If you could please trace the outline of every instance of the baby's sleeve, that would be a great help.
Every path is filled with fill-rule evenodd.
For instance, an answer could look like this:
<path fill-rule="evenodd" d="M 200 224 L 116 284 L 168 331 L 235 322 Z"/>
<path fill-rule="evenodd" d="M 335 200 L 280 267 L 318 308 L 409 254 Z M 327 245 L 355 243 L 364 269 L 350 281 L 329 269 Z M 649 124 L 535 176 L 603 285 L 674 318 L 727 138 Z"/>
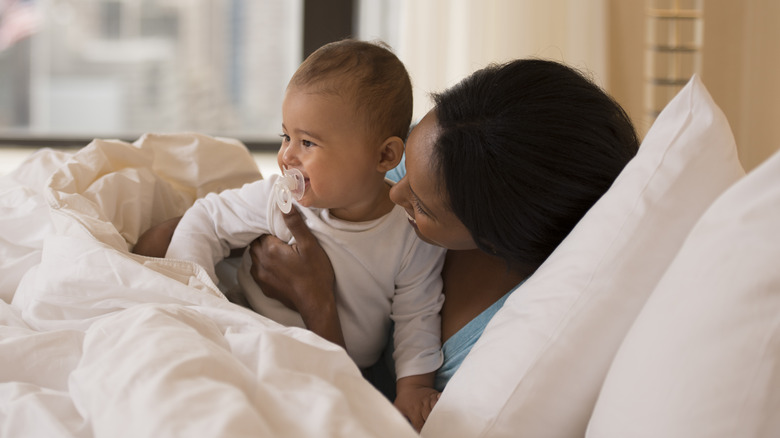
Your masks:
<path fill-rule="evenodd" d="M 396 288 L 393 299 L 391 317 L 395 323 L 394 334 L 394 357 L 397 378 L 428 373 L 440 368 L 442 362 L 441 343 L 441 323 L 440 312 L 443 302 L 441 271 L 446 250 L 426 243 L 416 238 L 411 250 L 402 262 L 396 284 Z"/>
<path fill-rule="evenodd" d="M 185 213 L 176 228 L 165 257 L 191 261 L 199 264 L 205 269 L 216 285 L 218 281 L 214 267 L 220 261 L 229 255 L 230 249 L 244 247 L 261 234 L 268 233 L 267 209 L 270 192 L 268 180 L 260 180 L 236 189 L 227 190 L 218 194 L 211 193 L 196 201 Z"/>

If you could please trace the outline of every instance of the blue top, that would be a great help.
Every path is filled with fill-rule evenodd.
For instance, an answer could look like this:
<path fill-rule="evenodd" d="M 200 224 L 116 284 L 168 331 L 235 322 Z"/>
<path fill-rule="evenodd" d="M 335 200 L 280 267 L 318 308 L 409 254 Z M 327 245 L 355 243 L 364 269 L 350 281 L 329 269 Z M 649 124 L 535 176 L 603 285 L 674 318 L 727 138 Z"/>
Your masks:
<path fill-rule="evenodd" d="M 385 177 L 390 180 L 396 183 L 402 179 L 406 175 L 405 160 L 405 153 L 397 166 L 386 173 Z"/>
<path fill-rule="evenodd" d="M 513 291 L 522 284 L 522 282 L 469 322 L 453 335 L 442 345 L 443 363 L 435 375 L 435 387 L 436 391 L 442 391 L 450 379 L 458 369 L 473 346 L 481 336 L 487 324 L 503 305 L 505 301 Z M 386 173 L 386 179 L 396 182 L 405 177 L 405 154 L 398 166 Z"/>
<path fill-rule="evenodd" d="M 441 392 L 458 369 L 474 345 L 481 336 L 488 323 L 503 305 L 505 301 L 517 287 L 515 287 L 476 317 L 470 321 L 457 332 L 453 335 L 442 345 L 443 363 L 436 373 L 434 388 Z"/>

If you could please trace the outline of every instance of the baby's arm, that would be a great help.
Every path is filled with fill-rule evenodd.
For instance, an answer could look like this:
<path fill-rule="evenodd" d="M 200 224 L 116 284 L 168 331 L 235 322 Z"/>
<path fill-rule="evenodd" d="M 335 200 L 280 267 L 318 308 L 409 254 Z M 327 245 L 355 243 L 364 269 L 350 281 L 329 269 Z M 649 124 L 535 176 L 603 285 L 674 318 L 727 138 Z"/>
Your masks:
<path fill-rule="evenodd" d="M 204 268 L 216 284 L 218 280 L 214 268 L 215 264 L 229 255 L 231 249 L 245 246 L 259 235 L 268 232 L 267 211 L 267 191 L 264 187 L 266 181 L 262 180 L 244 186 L 239 189 L 226 190 L 219 194 L 211 193 L 196 201 L 194 205 L 188 209 L 176 227 L 165 257 L 196 262 Z"/>
<path fill-rule="evenodd" d="M 396 374 L 400 377 L 397 382 L 395 406 L 406 416 L 418 432 L 439 398 L 439 392 L 434 389 L 435 370 L 441 365 L 442 357 L 441 350 L 440 312 L 443 301 L 441 271 L 444 255 L 444 249 L 418 241 L 402 263 L 404 267 L 398 277 L 392 305 L 392 318 L 395 323 L 394 335 L 395 349 L 393 356 L 396 363 Z"/>
<path fill-rule="evenodd" d="M 427 419 L 429 414 L 440 397 L 440 393 L 434 389 L 434 382 L 435 372 L 431 372 L 426 374 L 407 376 L 398 380 L 396 389 L 397 395 L 394 404 L 399 411 L 408 419 L 418 433 Z"/>

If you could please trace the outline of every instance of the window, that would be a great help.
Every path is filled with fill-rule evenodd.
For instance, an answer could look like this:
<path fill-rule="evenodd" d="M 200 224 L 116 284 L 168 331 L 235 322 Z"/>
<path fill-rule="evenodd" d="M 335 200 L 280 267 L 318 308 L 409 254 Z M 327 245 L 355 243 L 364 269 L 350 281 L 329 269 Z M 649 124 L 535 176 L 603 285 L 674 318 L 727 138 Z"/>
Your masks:
<path fill-rule="evenodd" d="M 275 142 L 281 124 L 280 107 L 285 85 L 303 58 L 305 0 L 0 0 L 0 137 L 77 138 L 104 137 L 134 139 L 146 132 L 170 132 L 193 131 L 237 137 L 250 142 Z"/>

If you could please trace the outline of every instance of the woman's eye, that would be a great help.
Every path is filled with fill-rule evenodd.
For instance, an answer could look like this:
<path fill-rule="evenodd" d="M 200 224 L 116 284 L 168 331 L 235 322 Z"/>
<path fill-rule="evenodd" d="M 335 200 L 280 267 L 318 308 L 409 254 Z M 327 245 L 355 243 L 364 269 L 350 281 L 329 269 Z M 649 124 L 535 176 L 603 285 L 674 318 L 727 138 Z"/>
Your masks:
<path fill-rule="evenodd" d="M 427 216 L 427 214 L 422 208 L 418 201 L 414 200 L 413 201 L 414 207 L 417 212 L 425 216 Z"/>

